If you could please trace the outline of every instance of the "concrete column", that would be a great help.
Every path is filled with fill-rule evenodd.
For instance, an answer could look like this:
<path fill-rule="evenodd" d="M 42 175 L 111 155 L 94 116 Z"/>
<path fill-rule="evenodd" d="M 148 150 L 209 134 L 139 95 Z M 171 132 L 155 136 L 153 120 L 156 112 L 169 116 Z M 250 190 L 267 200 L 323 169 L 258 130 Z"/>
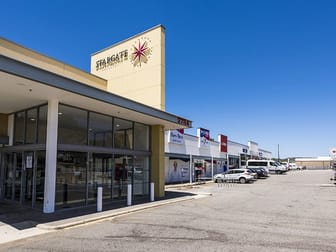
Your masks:
<path fill-rule="evenodd" d="M 154 192 L 155 190 L 155 197 L 158 198 L 163 197 L 165 194 L 165 174 L 164 151 L 164 130 L 163 126 L 159 125 L 154 125 L 156 126 L 152 126 L 151 145 L 151 150 L 152 154 L 151 161 L 151 181 L 154 183 L 155 187 Z"/>
<path fill-rule="evenodd" d="M 49 100 L 48 103 L 47 129 L 46 149 L 45 170 L 45 181 L 44 198 L 44 202 L 43 213 L 53 213 L 55 210 L 55 202 L 56 180 L 56 174 L 57 152 L 57 144 L 58 122 L 58 100 Z"/>

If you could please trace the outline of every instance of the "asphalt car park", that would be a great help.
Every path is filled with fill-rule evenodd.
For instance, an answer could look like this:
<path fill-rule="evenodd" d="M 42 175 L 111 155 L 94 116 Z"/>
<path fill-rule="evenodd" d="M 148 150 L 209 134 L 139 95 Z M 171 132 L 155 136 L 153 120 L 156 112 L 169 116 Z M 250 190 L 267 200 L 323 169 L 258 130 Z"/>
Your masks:
<path fill-rule="evenodd" d="M 178 192 L 205 196 L 199 198 L 151 208 L 130 214 L 125 214 L 118 217 L 97 223 L 55 232 L 3 247 L 0 251 L 128 251 L 258 251 L 262 252 L 271 251 L 315 251 L 326 252 L 336 251 L 335 229 L 336 225 L 335 213 L 336 205 L 335 195 L 336 187 L 330 179 L 335 173 L 331 170 L 306 170 L 298 172 L 289 172 L 285 175 L 271 175 L 269 178 L 246 184 L 234 183 L 223 186 L 211 182 L 202 184 L 182 185 L 168 190 Z"/>

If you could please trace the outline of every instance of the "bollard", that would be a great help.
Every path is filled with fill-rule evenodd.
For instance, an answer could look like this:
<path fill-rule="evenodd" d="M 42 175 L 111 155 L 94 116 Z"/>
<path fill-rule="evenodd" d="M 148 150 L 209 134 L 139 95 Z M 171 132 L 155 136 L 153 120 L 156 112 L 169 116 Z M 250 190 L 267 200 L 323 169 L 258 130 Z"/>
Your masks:
<path fill-rule="evenodd" d="M 153 202 L 154 200 L 154 184 L 152 181 L 150 184 L 150 201 Z"/>
<path fill-rule="evenodd" d="M 131 206 L 132 204 L 132 184 L 128 184 L 127 189 L 127 206 Z"/>
<path fill-rule="evenodd" d="M 97 190 L 97 212 L 101 212 L 102 210 L 102 193 L 103 189 L 102 187 L 98 187 Z"/>

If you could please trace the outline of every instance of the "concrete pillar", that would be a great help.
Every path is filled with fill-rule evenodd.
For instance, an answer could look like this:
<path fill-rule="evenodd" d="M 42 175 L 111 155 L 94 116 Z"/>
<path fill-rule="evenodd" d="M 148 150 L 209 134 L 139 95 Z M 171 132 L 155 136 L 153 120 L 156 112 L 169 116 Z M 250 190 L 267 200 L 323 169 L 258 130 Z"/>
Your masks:
<path fill-rule="evenodd" d="M 44 196 L 44 200 L 43 213 L 53 213 L 55 210 L 55 203 L 56 181 L 56 174 L 57 152 L 57 144 L 58 122 L 58 100 L 49 100 L 48 103 L 47 129 L 46 149 L 45 170 L 45 179 Z"/>
<path fill-rule="evenodd" d="M 151 161 L 151 181 L 154 183 L 155 187 L 154 192 L 155 190 L 155 196 L 156 198 L 163 197 L 165 194 L 165 174 L 164 151 L 164 130 L 163 126 L 159 125 L 157 125 L 150 127 L 152 128 L 151 143 L 151 150 L 152 154 Z"/>

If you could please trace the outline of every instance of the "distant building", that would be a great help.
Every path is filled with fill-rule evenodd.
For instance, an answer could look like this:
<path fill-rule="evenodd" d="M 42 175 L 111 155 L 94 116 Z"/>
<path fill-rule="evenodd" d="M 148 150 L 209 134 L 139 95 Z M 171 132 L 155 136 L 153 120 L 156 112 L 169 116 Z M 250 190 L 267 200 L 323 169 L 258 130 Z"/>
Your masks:
<path fill-rule="evenodd" d="M 326 157 L 322 157 L 312 158 L 314 157 L 308 158 L 297 158 L 296 157 L 295 162 L 298 167 L 304 167 L 307 169 L 330 169 L 332 166 L 332 158 L 328 156 Z"/>

